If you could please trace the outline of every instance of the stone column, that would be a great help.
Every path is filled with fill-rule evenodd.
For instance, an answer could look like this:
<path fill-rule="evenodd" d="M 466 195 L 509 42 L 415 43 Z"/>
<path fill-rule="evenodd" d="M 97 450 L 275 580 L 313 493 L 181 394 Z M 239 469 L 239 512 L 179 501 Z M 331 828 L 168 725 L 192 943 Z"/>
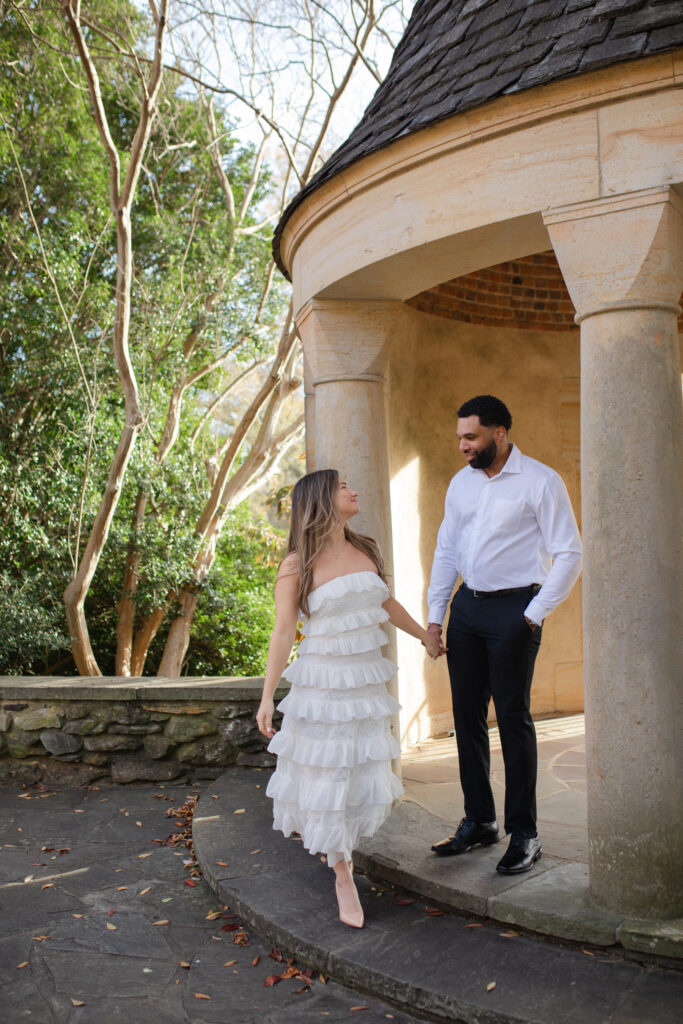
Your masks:
<path fill-rule="evenodd" d="M 372 535 L 378 542 L 391 572 L 392 549 L 387 417 L 384 394 L 388 348 L 397 328 L 401 303 L 337 300 L 312 300 L 297 315 L 297 326 L 303 343 L 305 362 L 309 372 L 314 398 L 307 401 L 314 406 L 314 464 L 316 469 L 335 468 L 359 491 L 360 512 L 352 524 L 354 529 Z M 307 432 L 312 427 L 307 413 Z"/>
<path fill-rule="evenodd" d="M 583 535 L 585 552 L 583 592 L 590 889 L 595 903 L 608 910 L 633 917 L 674 918 L 683 915 L 683 890 L 680 885 L 683 843 L 681 664 L 681 387 L 677 331 L 678 303 L 683 285 L 683 205 L 672 189 L 656 188 L 552 210 L 543 217 L 581 324 L 581 450 Z"/>
<path fill-rule="evenodd" d="M 335 468 L 359 494 L 360 511 L 351 524 L 352 528 L 375 538 L 382 549 L 387 573 L 391 576 L 393 563 L 387 413 L 384 394 L 389 347 L 398 328 L 402 306 L 399 302 L 339 300 L 311 300 L 296 317 L 312 385 L 314 413 L 314 469 Z M 396 642 L 393 628 L 388 628 L 390 643 L 386 655 L 396 661 Z M 395 677 L 388 688 L 394 697 L 398 695 Z M 392 722 L 392 731 L 398 736 L 398 719 Z M 313 428 L 307 411 L 307 433 Z M 393 768 L 400 776 L 400 762 Z"/>

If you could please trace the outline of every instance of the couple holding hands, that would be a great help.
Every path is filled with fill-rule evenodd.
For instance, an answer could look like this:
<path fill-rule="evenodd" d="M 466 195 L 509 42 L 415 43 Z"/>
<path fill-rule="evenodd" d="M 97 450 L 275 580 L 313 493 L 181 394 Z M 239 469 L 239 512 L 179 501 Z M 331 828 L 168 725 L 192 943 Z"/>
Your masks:
<path fill-rule="evenodd" d="M 403 789 L 390 764 L 400 752 L 389 723 L 399 704 L 385 690 L 397 667 L 380 652 L 387 639 L 380 625 L 387 621 L 421 641 L 432 659 L 447 654 L 465 815 L 453 835 L 431 846 L 438 856 L 456 855 L 500 840 L 489 776 L 488 705 L 493 697 L 505 764 L 505 830 L 511 841 L 496 869 L 503 874 L 529 871 L 542 852 L 536 826 L 536 737 L 529 708 L 532 677 L 545 617 L 568 595 L 580 572 L 580 539 L 566 488 L 554 470 L 522 454 L 508 439 L 512 416 L 501 400 L 485 394 L 465 402 L 458 411 L 459 450 L 468 463 L 449 484 L 428 590 L 429 624 L 425 630 L 389 592 L 381 554 L 375 541 L 351 530 L 348 523 L 359 510 L 357 492 L 332 468 L 308 474 L 294 485 L 288 552 L 279 569 L 275 586 L 276 621 L 270 643 L 265 681 L 257 722 L 278 762 L 267 791 L 274 803 L 274 827 L 287 835 L 298 832 L 310 854 L 323 854 L 334 872 L 340 919 L 352 927 L 363 927 L 363 913 L 353 879 L 352 851 L 361 837 L 375 834 Z M 273 728 L 273 696 L 282 675 L 291 682 L 290 692 L 278 706 L 284 717 L 278 733 Z M 305 637 L 293 662 L 287 665 L 301 616 Z M 451 601 L 445 647 L 441 626 Z M 458 575 L 463 581 L 450 601 Z"/>

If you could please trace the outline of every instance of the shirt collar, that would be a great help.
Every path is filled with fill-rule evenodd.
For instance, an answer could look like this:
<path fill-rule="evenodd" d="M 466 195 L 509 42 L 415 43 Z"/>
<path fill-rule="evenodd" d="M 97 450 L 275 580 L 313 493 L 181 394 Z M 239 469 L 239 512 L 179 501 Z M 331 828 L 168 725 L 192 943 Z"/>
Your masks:
<path fill-rule="evenodd" d="M 511 444 L 511 450 L 506 462 L 498 474 L 494 477 L 487 479 L 495 479 L 505 473 L 522 473 L 522 454 L 520 450 L 515 444 Z M 484 469 L 476 469 L 468 464 L 467 468 L 473 473 L 485 473 Z"/>

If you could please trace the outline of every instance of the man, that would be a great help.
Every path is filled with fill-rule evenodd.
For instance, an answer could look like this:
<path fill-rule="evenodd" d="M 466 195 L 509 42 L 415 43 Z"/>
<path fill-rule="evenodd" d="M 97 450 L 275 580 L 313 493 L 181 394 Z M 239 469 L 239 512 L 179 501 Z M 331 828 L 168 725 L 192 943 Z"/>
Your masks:
<path fill-rule="evenodd" d="M 537 831 L 535 790 L 537 769 L 536 735 L 530 712 L 530 688 L 544 620 L 568 595 L 580 572 L 581 548 L 578 530 L 564 483 L 554 470 L 526 456 L 507 439 L 513 419 L 503 401 L 485 394 L 465 402 L 458 411 L 458 445 L 468 464 L 451 481 L 446 497 L 444 518 L 439 531 L 428 594 L 430 632 L 441 638 L 443 618 L 458 575 L 464 580 L 452 600 L 446 642 L 465 814 L 455 834 L 431 847 L 439 855 L 450 855 L 498 842 L 499 834 L 489 777 L 490 761 L 487 721 L 488 702 L 493 696 L 505 767 L 505 832 L 511 836 L 508 849 L 496 867 L 501 874 L 515 874 L 529 870 L 542 853 Z"/>

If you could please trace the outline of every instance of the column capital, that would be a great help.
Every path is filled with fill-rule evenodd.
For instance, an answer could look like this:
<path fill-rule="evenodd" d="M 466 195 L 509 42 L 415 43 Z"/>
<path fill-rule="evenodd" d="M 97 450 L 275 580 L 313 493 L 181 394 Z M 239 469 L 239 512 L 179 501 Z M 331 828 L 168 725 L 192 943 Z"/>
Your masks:
<path fill-rule="evenodd" d="M 544 211 L 543 218 L 569 291 L 577 311 L 577 324 L 596 313 L 628 309 L 659 309 L 678 314 L 683 278 L 683 199 L 669 186 L 659 186 L 621 195 L 609 196 Z"/>
<path fill-rule="evenodd" d="M 315 300 L 306 302 L 295 318 L 314 386 L 339 381 L 357 381 L 384 382 L 387 362 L 388 345 L 396 330 L 403 307 L 402 302 L 378 300 Z"/>

